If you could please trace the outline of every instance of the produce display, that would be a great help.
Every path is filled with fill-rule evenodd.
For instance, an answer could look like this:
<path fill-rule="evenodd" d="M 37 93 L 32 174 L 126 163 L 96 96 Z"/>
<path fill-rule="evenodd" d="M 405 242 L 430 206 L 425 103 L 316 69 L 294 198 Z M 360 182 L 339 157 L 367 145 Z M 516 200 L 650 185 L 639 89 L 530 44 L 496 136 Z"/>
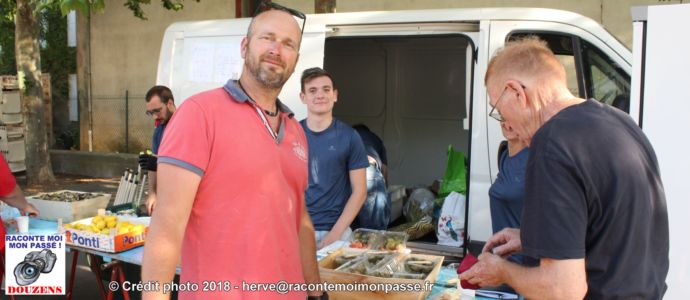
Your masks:
<path fill-rule="evenodd" d="M 367 269 L 367 265 L 365 260 L 359 259 L 354 259 L 336 269 L 336 271 L 340 271 L 348 273 L 361 274 L 366 274 Z"/>
<path fill-rule="evenodd" d="M 353 232 L 350 237 L 350 248 L 367 249 L 373 249 L 385 251 L 396 251 L 405 249 L 408 236 L 405 232 L 401 232 L 381 231 L 361 228 Z"/>
<path fill-rule="evenodd" d="M 110 229 L 115 229 L 117 235 L 131 232 L 135 233 L 139 233 L 144 230 L 144 226 L 140 224 L 133 224 L 127 221 L 118 221 L 117 216 L 109 215 L 111 216 L 99 216 L 92 217 L 91 224 L 86 224 L 78 222 L 69 223 L 63 225 L 63 228 L 68 229 L 73 229 L 101 234 L 104 235 L 110 235 Z"/>
<path fill-rule="evenodd" d="M 377 241 L 380 237 L 380 233 L 374 230 L 364 229 L 357 229 L 352 233 L 351 237 L 350 248 L 364 248 L 368 249 L 371 248 L 372 244 Z"/>
<path fill-rule="evenodd" d="M 407 236 L 403 233 L 385 232 L 382 238 L 382 242 L 379 247 L 380 250 L 395 251 L 405 247 L 406 239 L 407 241 Z"/>
<path fill-rule="evenodd" d="M 360 254 L 356 253 L 350 253 L 346 254 L 343 254 L 336 257 L 334 261 L 335 263 L 335 267 L 337 268 L 349 262 L 358 257 L 359 257 Z"/>
<path fill-rule="evenodd" d="M 94 193 L 90 193 L 82 192 L 84 193 L 76 192 L 64 191 L 62 192 L 47 193 L 34 196 L 34 198 L 44 200 L 54 201 L 69 202 L 74 202 L 102 196 L 102 194 Z"/>
<path fill-rule="evenodd" d="M 370 252 L 366 254 L 367 261 L 372 265 L 375 265 L 386 258 L 391 257 L 391 255 L 384 252 Z"/>
<path fill-rule="evenodd" d="M 437 262 L 415 256 L 394 252 L 387 252 L 371 251 L 360 253 L 344 253 L 339 255 L 334 258 L 334 266 L 336 271 L 385 278 L 422 279 L 426 278 L 433 270 L 436 266 Z"/>
<path fill-rule="evenodd" d="M 413 257 L 409 257 L 404 263 L 404 267 L 405 271 L 413 273 L 421 273 L 426 274 L 430 273 L 433 269 L 435 265 L 432 261 L 422 259 Z"/>
<path fill-rule="evenodd" d="M 150 218 L 146 217 L 137 218 L 124 216 L 105 214 L 101 210 L 98 215 L 69 223 L 58 223 L 58 232 L 65 234 L 65 241 L 68 245 L 98 250 L 99 251 L 115 253 L 125 251 L 143 245 L 146 239 Z"/>

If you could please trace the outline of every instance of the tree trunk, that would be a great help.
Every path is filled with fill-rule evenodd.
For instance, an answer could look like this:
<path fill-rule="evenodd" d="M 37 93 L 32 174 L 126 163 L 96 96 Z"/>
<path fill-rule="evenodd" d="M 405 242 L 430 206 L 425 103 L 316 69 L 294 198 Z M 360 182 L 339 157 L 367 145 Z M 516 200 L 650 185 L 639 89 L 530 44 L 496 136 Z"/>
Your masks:
<path fill-rule="evenodd" d="M 48 150 L 48 144 L 45 117 L 46 119 L 41 78 L 39 37 L 40 29 L 35 12 L 35 1 L 29 0 L 17 0 L 16 24 L 15 33 L 15 49 L 17 65 L 18 79 L 21 91 L 22 109 L 26 141 L 26 172 L 28 185 L 42 184 L 50 184 L 55 182 Z"/>

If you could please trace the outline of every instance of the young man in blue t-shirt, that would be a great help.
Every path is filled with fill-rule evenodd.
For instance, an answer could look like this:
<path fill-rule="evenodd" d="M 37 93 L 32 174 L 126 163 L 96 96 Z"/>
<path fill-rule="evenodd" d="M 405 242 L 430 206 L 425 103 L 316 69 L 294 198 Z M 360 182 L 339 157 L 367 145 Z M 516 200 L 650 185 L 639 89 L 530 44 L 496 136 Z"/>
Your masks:
<path fill-rule="evenodd" d="M 337 98 L 337 92 L 330 74 L 321 68 L 311 68 L 304 71 L 301 78 L 301 101 L 307 105 L 308 116 L 300 122 L 307 138 L 309 151 L 309 185 L 304 197 L 315 229 L 317 247 L 321 248 L 339 240 L 347 239 L 351 232 L 349 226 L 358 214 L 366 196 L 366 169 L 369 165 L 366 152 L 362 140 L 353 128 L 333 117 L 333 108 Z"/>

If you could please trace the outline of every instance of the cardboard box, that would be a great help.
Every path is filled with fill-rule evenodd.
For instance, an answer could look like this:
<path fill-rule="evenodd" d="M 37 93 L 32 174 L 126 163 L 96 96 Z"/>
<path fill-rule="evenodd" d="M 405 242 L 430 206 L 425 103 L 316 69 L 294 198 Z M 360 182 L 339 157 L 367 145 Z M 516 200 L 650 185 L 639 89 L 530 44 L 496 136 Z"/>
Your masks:
<path fill-rule="evenodd" d="M 117 234 L 117 229 L 113 228 L 108 235 L 72 228 L 65 228 L 64 224 L 60 220 L 58 223 L 58 231 L 65 234 L 66 244 L 79 247 L 92 249 L 105 252 L 114 253 L 120 252 L 135 248 L 143 245 L 149 228 L 149 222 L 150 218 L 137 218 L 118 216 L 118 221 L 126 221 L 134 225 L 143 225 L 139 230 L 135 230 L 125 233 Z M 93 217 L 72 222 L 71 224 L 81 223 L 87 225 L 91 224 Z"/>
<path fill-rule="evenodd" d="M 106 208 L 110 200 L 111 195 L 102 193 L 90 193 L 97 195 L 95 197 L 73 202 L 69 202 L 50 200 L 46 200 L 38 199 L 41 195 L 63 193 L 64 192 L 80 193 L 82 194 L 87 192 L 63 190 L 49 193 L 42 193 L 32 196 L 27 197 L 27 201 L 35 206 L 40 212 L 40 219 L 55 221 L 61 218 L 65 222 L 70 222 L 97 215 L 99 209 Z"/>
<path fill-rule="evenodd" d="M 435 266 L 426 278 L 420 280 L 414 279 L 388 278 L 377 277 L 359 274 L 341 272 L 335 270 L 335 258 L 345 251 L 345 248 L 341 248 L 319 261 L 319 269 L 321 280 L 327 283 L 349 283 L 372 284 L 403 284 L 407 286 L 411 284 L 427 288 L 425 291 L 413 292 L 390 291 L 386 293 L 383 291 L 345 291 L 341 292 L 333 291 L 328 291 L 329 299 L 341 300 L 342 299 L 385 299 L 408 300 L 420 300 L 425 298 L 430 293 L 443 262 L 444 257 L 438 256 L 415 254 L 410 255 L 416 257 L 435 262 Z"/>

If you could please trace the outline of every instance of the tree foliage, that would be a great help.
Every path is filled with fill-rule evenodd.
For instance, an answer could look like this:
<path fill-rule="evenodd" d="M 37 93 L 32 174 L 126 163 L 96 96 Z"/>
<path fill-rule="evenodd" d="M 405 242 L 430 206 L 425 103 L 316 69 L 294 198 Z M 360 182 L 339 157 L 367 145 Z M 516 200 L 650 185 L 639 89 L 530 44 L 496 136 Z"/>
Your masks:
<path fill-rule="evenodd" d="M 14 27 L 15 29 L 14 20 L 16 9 L 16 4 L 14 0 L 0 0 L 0 75 L 5 74 L 16 74 L 16 63 L 14 47 Z"/>
<path fill-rule="evenodd" d="M 87 16 L 90 8 L 95 13 L 102 13 L 105 9 L 105 0 L 44 0 L 43 6 L 58 6 L 64 16 L 72 10 L 78 11 Z M 135 17 L 145 20 L 147 19 L 145 13 L 142 8 L 142 5 L 150 5 L 151 0 L 126 0 L 124 6 L 131 10 Z M 161 0 L 161 5 L 168 10 L 178 11 L 184 8 L 182 0 Z M 194 1 L 198 2 L 201 0 L 196 0 Z M 7 1 L 5 0 L 0 0 L 1 1 Z"/>

